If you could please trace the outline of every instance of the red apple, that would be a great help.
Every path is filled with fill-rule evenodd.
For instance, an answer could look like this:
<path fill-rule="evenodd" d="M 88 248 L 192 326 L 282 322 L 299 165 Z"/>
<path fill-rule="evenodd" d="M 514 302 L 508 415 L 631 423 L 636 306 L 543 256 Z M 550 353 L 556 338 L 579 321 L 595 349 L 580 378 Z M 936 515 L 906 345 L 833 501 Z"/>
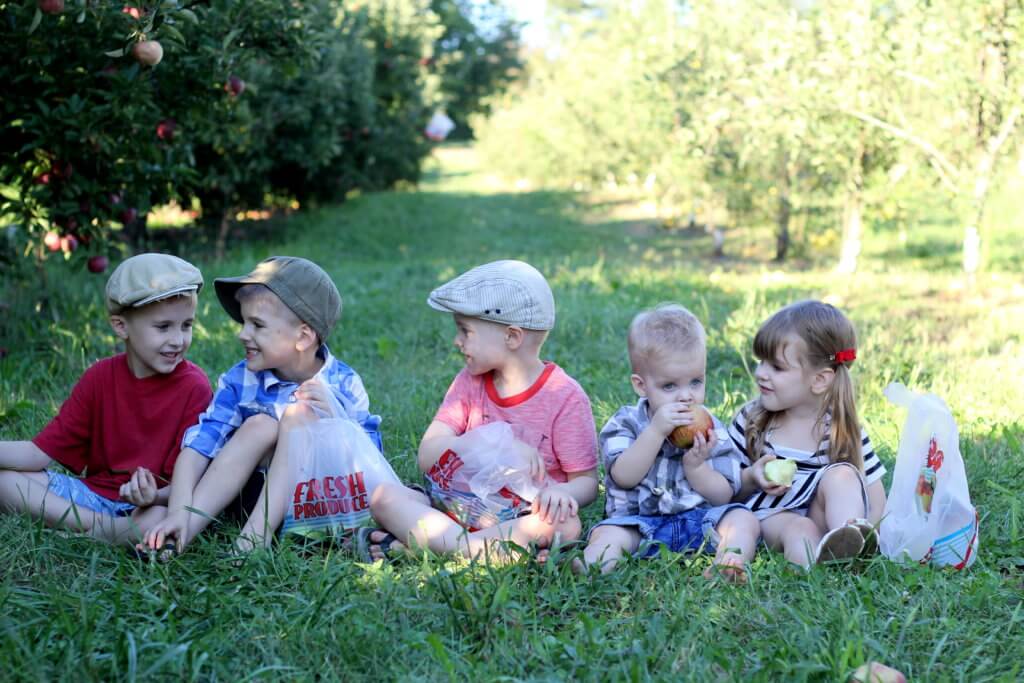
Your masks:
<path fill-rule="evenodd" d="M 142 14 L 139 8 L 130 6 L 124 6 L 122 9 L 122 13 L 127 14 L 136 20 L 140 19 Z"/>
<path fill-rule="evenodd" d="M 138 218 L 138 213 L 137 209 L 133 207 L 129 207 L 121 211 L 119 215 L 121 222 L 126 225 L 134 222 Z"/>
<path fill-rule="evenodd" d="M 109 260 L 107 256 L 101 255 L 97 255 L 89 258 L 87 263 L 87 267 L 90 272 L 98 274 L 104 272 L 107 268 L 109 264 Z"/>
<path fill-rule="evenodd" d="M 709 438 L 710 432 L 714 429 L 712 417 L 703 406 L 696 406 L 694 409 L 694 422 L 690 425 L 679 426 L 674 429 L 669 436 L 670 441 L 678 448 L 688 449 L 693 445 L 696 434 L 700 433 L 705 435 L 705 438 Z"/>
<path fill-rule="evenodd" d="M 235 75 L 230 75 L 224 86 L 224 90 L 233 96 L 237 96 L 244 92 L 246 85 L 245 81 Z"/>
<path fill-rule="evenodd" d="M 73 174 L 73 165 L 69 162 L 56 159 L 52 162 L 51 169 L 51 174 L 53 178 L 66 180 L 71 178 Z"/>
<path fill-rule="evenodd" d="M 48 231 L 44 236 L 43 242 L 49 251 L 55 252 L 61 249 L 61 236 L 55 231 Z"/>
<path fill-rule="evenodd" d="M 68 235 L 60 238 L 60 247 L 63 252 L 68 253 L 74 252 L 78 247 L 78 240 L 72 235 Z"/>
<path fill-rule="evenodd" d="M 146 40 L 137 43 L 131 47 L 132 56 L 140 63 L 149 66 L 155 66 L 160 62 L 163 56 L 163 49 L 161 45 L 158 41 Z"/>
<path fill-rule="evenodd" d="M 59 14 L 63 12 L 65 4 L 64 0 L 38 0 L 38 7 L 41 12 L 48 14 Z"/>
<path fill-rule="evenodd" d="M 51 173 L 45 172 L 38 175 L 34 178 L 34 183 L 41 185 L 49 185 L 52 178 Z"/>
<path fill-rule="evenodd" d="M 156 130 L 156 134 L 159 139 L 168 142 L 173 141 L 175 135 L 177 123 L 175 119 L 171 118 L 160 121 L 157 125 Z"/>

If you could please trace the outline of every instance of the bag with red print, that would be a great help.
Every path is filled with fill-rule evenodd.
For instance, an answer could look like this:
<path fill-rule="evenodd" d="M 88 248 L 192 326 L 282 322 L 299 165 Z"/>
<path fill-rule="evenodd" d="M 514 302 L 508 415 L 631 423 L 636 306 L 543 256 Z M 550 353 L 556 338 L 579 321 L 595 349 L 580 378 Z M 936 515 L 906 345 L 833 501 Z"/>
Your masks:
<path fill-rule="evenodd" d="M 891 383 L 884 392 L 891 403 L 907 408 L 908 414 L 902 430 L 892 483 L 880 528 L 879 543 L 881 552 L 890 559 L 963 569 L 974 563 L 978 550 L 978 514 L 970 500 L 966 471 L 960 451 L 957 425 L 946 403 L 936 395 L 915 393 L 898 383 Z"/>
<path fill-rule="evenodd" d="M 426 474 L 432 506 L 447 514 L 458 523 L 471 531 L 492 526 L 529 512 L 532 500 L 546 482 L 537 482 L 530 477 L 530 462 L 514 444 L 517 439 L 515 429 L 506 422 L 496 421 L 469 430 L 453 442 Z"/>
<path fill-rule="evenodd" d="M 354 528 L 365 525 L 370 519 L 369 501 L 374 490 L 382 483 L 402 484 L 393 469 L 360 424 L 348 418 L 336 398 L 331 394 L 333 415 L 326 415 L 288 433 L 292 492 L 281 533 L 294 533 L 309 537 L 344 536 Z"/>

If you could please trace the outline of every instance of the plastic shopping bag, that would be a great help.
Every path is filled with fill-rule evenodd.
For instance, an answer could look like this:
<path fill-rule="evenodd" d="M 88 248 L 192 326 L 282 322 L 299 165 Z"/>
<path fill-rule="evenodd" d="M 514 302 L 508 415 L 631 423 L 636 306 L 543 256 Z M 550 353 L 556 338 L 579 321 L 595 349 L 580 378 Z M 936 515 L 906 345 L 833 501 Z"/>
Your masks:
<path fill-rule="evenodd" d="M 443 141 L 455 128 L 455 123 L 444 113 L 439 111 L 435 112 L 427 124 L 424 131 L 426 137 L 431 140 L 437 142 Z"/>
<path fill-rule="evenodd" d="M 530 476 L 530 462 L 513 444 L 516 438 L 513 427 L 505 422 L 492 422 L 469 431 L 458 438 L 451 448 L 447 449 L 427 474 L 432 504 L 446 513 L 461 525 L 471 530 L 488 527 L 516 517 L 529 511 L 531 502 L 547 482 L 538 482 Z"/>
<path fill-rule="evenodd" d="M 375 488 L 383 483 L 402 484 L 390 465 L 360 425 L 347 417 L 336 401 L 333 413 L 342 417 L 324 416 L 303 428 L 294 430 L 289 435 L 289 460 L 291 467 L 292 494 L 281 532 L 315 537 L 341 534 L 350 529 L 364 525 L 370 518 L 369 500 Z"/>
<path fill-rule="evenodd" d="M 957 426 L 946 404 L 934 394 L 917 394 L 898 383 L 891 383 L 884 393 L 892 403 L 906 407 L 909 412 L 902 431 L 892 484 L 880 527 L 879 542 L 881 552 L 887 557 L 961 569 L 973 564 L 978 551 L 978 515 L 970 500 L 965 469 L 960 452 Z"/>

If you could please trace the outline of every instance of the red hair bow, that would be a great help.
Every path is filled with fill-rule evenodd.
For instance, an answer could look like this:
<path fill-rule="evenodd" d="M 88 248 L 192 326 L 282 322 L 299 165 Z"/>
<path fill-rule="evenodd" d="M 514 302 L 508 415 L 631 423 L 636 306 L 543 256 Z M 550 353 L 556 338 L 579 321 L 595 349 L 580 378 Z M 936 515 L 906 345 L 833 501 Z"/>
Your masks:
<path fill-rule="evenodd" d="M 829 360 L 838 363 L 844 363 L 852 361 L 856 359 L 856 350 L 852 348 L 842 350 L 830 356 Z"/>

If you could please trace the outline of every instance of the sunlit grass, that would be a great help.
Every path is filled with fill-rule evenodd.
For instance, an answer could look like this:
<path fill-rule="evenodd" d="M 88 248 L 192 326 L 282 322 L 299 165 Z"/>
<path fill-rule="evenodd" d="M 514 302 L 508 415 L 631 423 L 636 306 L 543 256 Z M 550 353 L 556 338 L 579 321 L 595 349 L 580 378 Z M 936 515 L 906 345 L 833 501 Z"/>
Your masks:
<path fill-rule="evenodd" d="M 827 259 L 786 270 L 770 262 L 771 250 L 750 248 L 712 262 L 710 237 L 700 232 L 646 229 L 636 214 L 613 216 L 583 195 L 511 189 L 479 172 L 471 148 L 447 148 L 429 165 L 420 191 L 360 195 L 341 205 L 287 218 L 274 241 L 235 241 L 222 262 L 193 246 L 183 253 L 200 265 L 206 279 L 191 356 L 214 378 L 241 357 L 234 324 L 211 293 L 214 277 L 242 274 L 267 254 L 284 253 L 313 258 L 333 275 L 345 300 L 344 319 L 330 341 L 333 351 L 361 373 L 383 425 L 386 453 L 402 477 L 415 478 L 415 447 L 461 361 L 452 348 L 453 325 L 424 304 L 432 287 L 471 266 L 494 258 L 524 258 L 549 275 L 558 305 L 558 324 L 544 350 L 588 390 L 598 426 L 632 397 L 625 351 L 625 328 L 635 311 L 668 300 L 681 301 L 701 317 L 709 331 L 709 408 L 725 419 L 751 395 L 749 341 L 763 318 L 796 297 L 824 297 L 846 310 L 860 330 L 856 379 L 862 415 L 884 461 L 892 464 L 903 416 L 882 398 L 882 388 L 894 379 L 943 396 L 958 419 L 974 499 L 982 515 L 982 553 L 976 566 L 964 574 L 895 566 L 880 559 L 856 568 L 796 575 L 777 555 L 759 554 L 747 589 L 708 586 L 699 575 L 709 559 L 672 557 L 629 563 L 613 576 L 576 578 L 563 566 L 478 567 L 423 556 L 393 567 L 364 567 L 344 551 L 305 551 L 293 544 L 234 568 L 225 556 L 230 533 L 211 533 L 170 566 L 139 565 L 120 552 L 32 526 L 17 518 L 0 517 L 0 667 L 5 679 L 360 679 L 552 679 L 839 680 L 867 658 L 881 659 L 916 680 L 1016 680 L 1022 671 L 1023 513 L 1019 497 L 1022 455 L 1024 277 L 1003 265 L 967 284 L 957 270 L 956 234 L 925 225 L 909 252 L 892 236 L 870 236 L 860 275 L 835 276 Z M 0 344 L 12 352 L 0 365 L 0 439 L 29 438 L 45 425 L 85 366 L 117 348 L 102 315 L 103 278 L 53 265 L 44 306 L 38 286 L 4 281 L 0 298 L 12 307 L 0 324 Z M 1020 244 L 1021 232 L 1009 229 L 998 243 Z M 601 517 L 600 502 L 583 511 L 588 523 Z"/>

